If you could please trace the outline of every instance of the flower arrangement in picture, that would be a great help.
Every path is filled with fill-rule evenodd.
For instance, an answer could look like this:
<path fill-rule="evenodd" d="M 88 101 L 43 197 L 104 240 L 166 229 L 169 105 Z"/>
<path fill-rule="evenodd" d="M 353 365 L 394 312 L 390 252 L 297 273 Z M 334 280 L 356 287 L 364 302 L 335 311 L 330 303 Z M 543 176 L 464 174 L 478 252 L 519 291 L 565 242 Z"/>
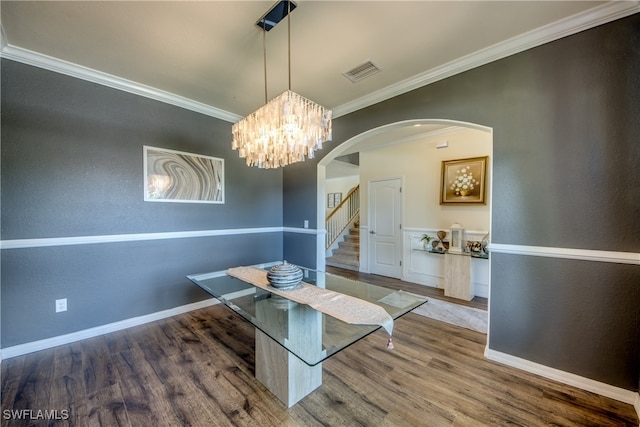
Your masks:
<path fill-rule="evenodd" d="M 479 181 L 474 177 L 470 167 L 464 167 L 456 171 L 456 176 L 451 185 L 450 189 L 458 196 L 467 196 L 479 185 Z"/>
<path fill-rule="evenodd" d="M 442 178 L 440 186 L 440 204 L 486 204 L 486 181 L 488 156 L 480 157 L 450 160 L 442 160 Z"/>

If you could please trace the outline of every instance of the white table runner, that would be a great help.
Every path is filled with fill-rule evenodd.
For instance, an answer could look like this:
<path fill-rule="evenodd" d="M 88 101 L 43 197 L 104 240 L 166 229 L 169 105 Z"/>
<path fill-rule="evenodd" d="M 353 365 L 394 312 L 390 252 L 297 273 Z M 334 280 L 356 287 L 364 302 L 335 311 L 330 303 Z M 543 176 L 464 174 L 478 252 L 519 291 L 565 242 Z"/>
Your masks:
<path fill-rule="evenodd" d="M 349 324 L 372 325 L 378 325 L 384 328 L 391 337 L 393 329 L 393 319 L 384 308 L 373 303 L 354 297 L 301 282 L 301 286 L 288 290 L 281 290 L 271 286 L 267 278 L 267 271 L 253 267 L 235 267 L 227 270 L 227 274 L 265 290 L 295 302 L 308 305 L 316 310 Z"/>

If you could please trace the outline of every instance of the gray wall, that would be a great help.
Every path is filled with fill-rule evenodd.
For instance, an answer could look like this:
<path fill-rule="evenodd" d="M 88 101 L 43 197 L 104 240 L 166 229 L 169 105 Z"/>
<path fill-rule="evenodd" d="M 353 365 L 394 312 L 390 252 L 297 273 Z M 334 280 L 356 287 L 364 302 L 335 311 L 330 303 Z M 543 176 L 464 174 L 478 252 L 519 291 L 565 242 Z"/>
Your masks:
<path fill-rule="evenodd" d="M 334 141 L 318 154 L 319 158 L 341 143 L 369 129 L 407 119 L 453 119 L 494 128 L 492 242 L 503 244 L 629 252 L 640 253 L 640 200 L 637 182 L 640 151 L 640 14 L 635 15 L 544 45 L 455 76 L 334 120 Z M 630 390 L 637 390 L 640 364 L 640 266 L 516 255 L 492 254 L 490 349 Z M 284 171 L 284 198 L 285 222 L 295 224 L 316 208 L 315 161 Z M 285 245 L 285 253 L 299 253 L 301 249 Z"/>
<path fill-rule="evenodd" d="M 317 222 L 317 206 L 315 198 L 317 182 L 317 164 L 321 156 L 317 158 L 289 165 L 284 170 L 284 174 L 292 178 L 283 181 L 283 202 L 284 206 L 283 221 L 285 227 L 302 228 L 305 220 L 309 220 L 309 229 L 319 228 Z M 316 268 L 316 245 L 317 235 L 285 232 L 284 237 L 284 258 L 289 262 L 312 268 Z"/>
<path fill-rule="evenodd" d="M 282 171 L 248 168 L 230 147 L 231 127 L 230 123 L 138 96 L 11 61 L 2 60 L 1 187 L 1 239 L 7 240 L 184 231 L 216 230 L 282 226 Z M 188 274 L 219 270 L 235 265 L 244 265 L 279 260 L 283 254 L 283 234 L 277 232 L 213 237 L 204 237 L 2 250 L 1 279 L 2 348 L 69 333 L 202 300 L 208 296 L 184 277 Z M 143 144 L 223 158 L 225 162 L 226 203 L 222 205 L 143 202 Z M 68 312 L 54 314 L 54 299 L 68 298 Z"/>

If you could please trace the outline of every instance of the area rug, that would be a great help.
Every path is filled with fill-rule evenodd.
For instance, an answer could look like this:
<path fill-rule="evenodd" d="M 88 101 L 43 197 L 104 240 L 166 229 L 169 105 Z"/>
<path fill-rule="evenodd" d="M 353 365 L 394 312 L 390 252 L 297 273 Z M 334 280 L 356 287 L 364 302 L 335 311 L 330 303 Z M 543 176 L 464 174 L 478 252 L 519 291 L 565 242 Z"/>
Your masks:
<path fill-rule="evenodd" d="M 413 313 L 451 324 L 487 334 L 488 312 L 480 309 L 463 306 L 432 298 L 429 298 L 428 302 L 417 308 L 412 311 Z"/>

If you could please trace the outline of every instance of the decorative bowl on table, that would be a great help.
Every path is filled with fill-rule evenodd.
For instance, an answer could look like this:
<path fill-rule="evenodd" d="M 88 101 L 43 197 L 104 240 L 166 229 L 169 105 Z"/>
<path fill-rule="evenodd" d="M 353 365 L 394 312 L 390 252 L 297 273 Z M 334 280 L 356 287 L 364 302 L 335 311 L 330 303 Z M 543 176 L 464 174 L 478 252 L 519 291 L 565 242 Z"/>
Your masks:
<path fill-rule="evenodd" d="M 288 264 L 285 260 L 284 262 L 271 268 L 267 274 L 267 278 L 272 287 L 279 289 L 290 289 L 296 287 L 301 282 L 303 275 L 302 269 L 292 264 Z"/>

